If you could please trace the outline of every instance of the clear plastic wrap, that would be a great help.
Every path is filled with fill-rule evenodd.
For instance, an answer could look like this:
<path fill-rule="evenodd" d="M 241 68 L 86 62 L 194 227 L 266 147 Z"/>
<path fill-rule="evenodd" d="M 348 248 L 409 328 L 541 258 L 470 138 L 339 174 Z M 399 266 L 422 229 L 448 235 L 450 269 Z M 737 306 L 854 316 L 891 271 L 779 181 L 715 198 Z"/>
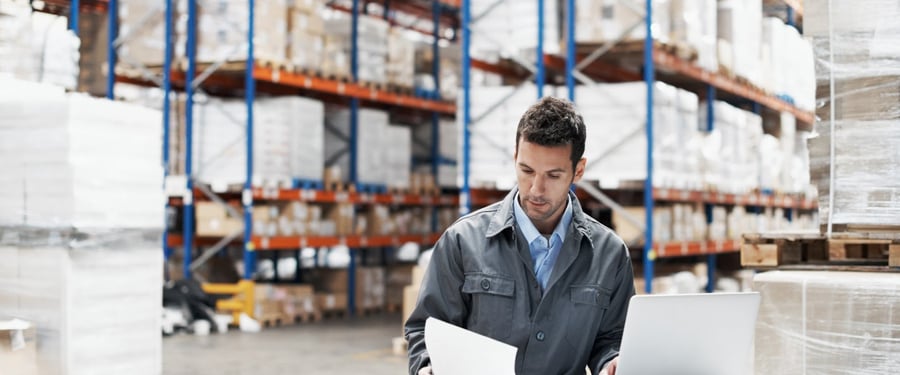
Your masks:
<path fill-rule="evenodd" d="M 900 374 L 900 342 L 897 328 L 900 324 L 900 279 L 896 274 L 816 271 L 772 271 L 755 275 L 752 289 L 760 292 L 762 298 L 756 327 L 755 374 Z"/>
<path fill-rule="evenodd" d="M 95 228 L 160 228 L 163 223 L 163 195 L 160 185 L 162 180 L 160 111 L 136 105 L 64 92 L 61 87 L 0 77 L 0 144 L 0 167 L 4 172 L 0 178 L 0 226 L 19 226 Z"/>
<path fill-rule="evenodd" d="M 87 233 L 64 230 L 0 227 L 0 316 L 14 317 L 34 323 L 37 331 L 37 365 L 39 374 L 66 375 L 89 374 L 140 374 L 157 375 L 161 373 L 162 355 L 160 302 L 162 298 L 162 270 L 161 233 L 157 230 L 110 230 Z"/>
<path fill-rule="evenodd" d="M 805 30 L 815 47 L 818 107 L 815 130 L 818 134 L 809 140 L 811 177 L 820 192 L 819 208 L 824 223 L 876 225 L 900 225 L 900 170 L 896 167 L 900 161 L 900 131 L 900 22 L 900 3 L 894 0 L 875 0 L 865 2 L 865 7 L 851 0 L 810 0 L 805 6 Z"/>

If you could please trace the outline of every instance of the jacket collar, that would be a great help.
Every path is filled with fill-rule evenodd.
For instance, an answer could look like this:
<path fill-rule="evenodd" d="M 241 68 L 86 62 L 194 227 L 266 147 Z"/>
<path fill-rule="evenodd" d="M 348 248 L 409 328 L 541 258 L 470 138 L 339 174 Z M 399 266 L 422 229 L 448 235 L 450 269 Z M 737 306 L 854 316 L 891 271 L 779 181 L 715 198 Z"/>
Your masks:
<path fill-rule="evenodd" d="M 518 190 L 517 186 L 512 189 L 499 204 L 499 208 L 493 215 L 486 231 L 486 237 L 493 237 L 514 226 L 514 210 L 513 206 Z M 579 201 L 573 192 L 569 191 L 569 195 L 572 205 L 572 214 L 573 212 L 572 222 L 576 229 L 576 233 L 587 238 L 592 244 L 590 228 L 587 224 L 587 218 L 583 211 Z"/>

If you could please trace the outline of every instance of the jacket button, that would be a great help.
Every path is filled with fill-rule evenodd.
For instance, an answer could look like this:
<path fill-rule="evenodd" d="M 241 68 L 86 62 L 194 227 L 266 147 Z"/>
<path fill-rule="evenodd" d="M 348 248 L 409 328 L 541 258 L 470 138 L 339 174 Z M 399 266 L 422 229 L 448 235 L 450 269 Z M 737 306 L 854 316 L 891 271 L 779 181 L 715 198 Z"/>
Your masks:
<path fill-rule="evenodd" d="M 536 335 L 536 339 L 539 341 L 543 341 L 545 337 L 545 335 L 543 331 L 538 331 Z"/>
<path fill-rule="evenodd" d="M 481 284 L 481 288 L 484 290 L 489 290 L 491 284 L 489 280 L 485 279 L 483 279 L 480 284 Z"/>

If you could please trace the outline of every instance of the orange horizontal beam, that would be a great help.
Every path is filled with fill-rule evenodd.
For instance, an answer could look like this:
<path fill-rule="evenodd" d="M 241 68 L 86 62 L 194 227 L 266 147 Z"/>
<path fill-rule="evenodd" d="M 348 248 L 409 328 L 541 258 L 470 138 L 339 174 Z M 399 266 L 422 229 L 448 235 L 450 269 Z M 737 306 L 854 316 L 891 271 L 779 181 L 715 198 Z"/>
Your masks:
<path fill-rule="evenodd" d="M 717 73 L 709 72 L 695 65 L 659 48 L 654 48 L 653 55 L 654 62 L 659 69 L 670 70 L 694 79 L 711 85 L 719 89 L 759 103 L 764 106 L 777 111 L 792 113 L 798 121 L 810 124 L 814 123 L 814 116 L 812 112 L 802 110 L 782 100 L 768 94 L 757 88 L 738 82 L 733 79 Z"/>
<path fill-rule="evenodd" d="M 277 189 L 256 188 L 252 190 L 254 200 L 279 200 L 300 201 L 322 203 L 354 203 L 416 205 L 458 205 L 459 196 L 424 196 L 412 194 L 374 194 L 302 189 Z"/>
<path fill-rule="evenodd" d="M 741 242 L 737 240 L 710 240 L 708 241 L 676 241 L 653 244 L 653 249 L 657 258 L 670 257 L 704 255 L 737 252 L 740 250 Z"/>
<path fill-rule="evenodd" d="M 440 233 L 420 235 L 380 236 L 305 236 L 301 237 L 297 236 L 293 237 L 258 237 L 254 236 L 251 240 L 255 249 L 259 251 L 280 250 L 292 250 L 305 247 L 324 247 L 342 245 L 352 248 L 371 247 L 400 246 L 405 243 L 410 242 L 425 244 L 433 244 L 439 239 Z"/>
<path fill-rule="evenodd" d="M 436 101 L 397 94 L 364 86 L 360 84 L 330 80 L 318 77 L 272 69 L 267 67 L 254 66 L 253 75 L 256 80 L 307 89 L 335 95 L 350 97 L 393 105 L 451 114 L 456 114 L 456 105 L 451 102 Z"/>
<path fill-rule="evenodd" d="M 719 193 L 702 191 L 692 191 L 672 189 L 654 189 L 654 199 L 663 201 L 682 202 L 690 202 L 729 205 L 748 206 L 777 207 L 782 208 L 809 209 L 813 209 L 817 208 L 818 202 L 814 199 L 806 197 L 800 198 L 780 194 L 774 195 L 766 195 L 757 193 L 740 195 Z"/>
<path fill-rule="evenodd" d="M 408 242 L 424 244 L 434 244 L 439 238 L 442 233 L 431 233 L 433 234 L 419 235 L 377 236 L 303 236 L 281 237 L 262 237 L 254 236 L 251 240 L 256 250 L 294 250 L 304 247 L 322 247 L 344 245 L 352 248 L 369 247 L 399 246 Z M 183 246 L 183 237 L 179 234 L 169 234 L 166 239 L 169 247 Z M 197 237 L 194 241 L 196 245 L 206 246 L 214 244 L 220 238 L 204 237 Z M 240 243 L 237 239 L 234 243 Z"/>

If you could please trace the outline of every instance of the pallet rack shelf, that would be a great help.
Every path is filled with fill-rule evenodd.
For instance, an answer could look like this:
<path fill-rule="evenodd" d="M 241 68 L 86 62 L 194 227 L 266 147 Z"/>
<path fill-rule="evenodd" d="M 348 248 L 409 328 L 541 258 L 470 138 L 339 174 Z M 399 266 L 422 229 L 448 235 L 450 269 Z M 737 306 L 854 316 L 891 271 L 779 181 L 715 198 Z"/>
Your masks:
<path fill-rule="evenodd" d="M 198 20 L 197 0 L 187 0 L 186 5 L 187 36 L 184 61 L 174 62 L 174 0 L 166 0 L 161 6 L 165 13 L 165 54 L 162 66 L 154 69 L 139 67 L 140 77 L 115 74 L 116 50 L 125 40 L 118 40 L 115 30 L 117 19 L 116 0 L 108 0 L 111 27 L 109 46 L 110 54 L 108 96 L 113 98 L 115 81 L 162 87 L 163 93 L 164 164 L 167 181 L 179 181 L 177 176 L 170 176 L 171 156 L 168 151 L 171 128 L 171 92 L 183 89 L 186 99 L 184 115 L 185 137 L 185 176 L 192 176 L 193 118 L 194 94 L 201 90 L 211 88 L 241 92 L 246 106 L 245 130 L 246 176 L 242 189 L 231 198 L 207 197 L 212 200 L 224 204 L 238 202 L 243 208 L 244 233 L 239 236 L 221 238 L 197 237 L 194 232 L 194 202 L 205 198 L 211 192 L 198 189 L 193 178 L 183 178 L 183 187 L 173 194 L 167 205 L 180 210 L 183 218 L 182 232 L 164 237 L 164 253 L 168 260 L 177 246 L 184 249 L 183 275 L 190 278 L 197 265 L 229 244 L 237 243 L 243 246 L 244 279 L 254 279 L 257 252 L 269 250 L 295 250 L 307 246 L 314 247 L 344 245 L 350 247 L 348 308 L 351 314 L 355 311 L 355 274 L 357 251 L 362 248 L 399 246 L 409 241 L 427 245 L 435 242 L 439 234 L 388 236 L 381 237 L 349 236 L 260 237 L 252 235 L 252 207 L 256 202 L 293 201 L 332 203 L 449 206 L 457 204 L 456 197 L 409 194 L 378 194 L 328 191 L 319 189 L 272 189 L 254 185 L 251 179 L 253 172 L 253 104 L 257 91 L 285 95 L 325 95 L 349 102 L 350 111 L 350 185 L 357 184 L 356 148 L 359 119 L 357 114 L 361 105 L 397 107 L 430 113 L 433 137 L 430 162 L 434 173 L 445 160 L 438 150 L 438 128 L 440 117 L 456 115 L 456 105 L 451 101 L 430 99 L 404 94 L 358 81 L 358 50 L 357 41 L 359 17 L 363 17 L 363 1 L 353 0 L 348 10 L 351 15 L 351 30 L 350 77 L 330 79 L 317 75 L 259 61 L 254 58 L 254 0 L 248 0 L 246 60 L 236 68 L 233 63 L 198 64 L 195 55 L 198 43 L 196 27 Z M 436 78 L 440 76 L 439 42 L 442 28 L 457 28 L 458 13 L 452 2 L 438 1 L 396 0 L 384 3 L 392 10 L 381 15 L 388 21 L 398 11 L 410 16 L 430 19 L 432 26 L 434 62 L 432 72 Z M 211 245 L 199 259 L 194 259 L 193 249 L 206 245 Z M 437 224 L 437 212 L 432 215 L 432 232 Z M 328 3 L 333 8 L 340 8 L 333 2 Z"/>
<path fill-rule="evenodd" d="M 463 88 L 460 115 L 463 125 L 462 188 L 460 194 L 461 209 L 466 213 L 474 205 L 486 205 L 491 196 L 471 187 L 469 179 L 470 163 L 470 127 L 472 123 L 471 104 L 470 69 L 474 68 L 511 77 L 533 77 L 538 88 L 538 97 L 543 96 L 541 90 L 548 73 L 563 74 L 569 99 L 574 101 L 576 80 L 583 84 L 593 84 L 595 80 L 615 82 L 643 80 L 647 85 L 646 132 L 647 144 L 653 144 L 653 83 L 660 80 L 679 86 L 689 85 L 709 99 L 728 96 L 750 101 L 757 111 L 762 107 L 781 112 L 788 112 L 796 117 L 800 129 L 810 129 L 815 118 L 812 112 L 799 109 L 784 98 L 765 93 L 760 89 L 717 72 L 707 71 L 659 47 L 652 37 L 652 0 L 646 0 L 644 7 L 644 40 L 639 51 L 643 63 L 639 71 L 629 70 L 608 61 L 601 61 L 599 57 L 615 48 L 614 44 L 597 46 L 589 51 L 580 51 L 572 37 L 566 38 L 565 57 L 543 54 L 543 1 L 538 0 L 537 15 L 538 29 L 535 66 L 526 67 L 533 75 L 510 63 L 493 64 L 472 58 L 470 52 L 472 17 L 471 0 L 462 0 L 461 5 L 462 18 Z M 780 207 L 788 209 L 813 210 L 817 206 L 815 201 L 805 197 L 757 194 L 740 195 L 720 194 L 709 191 L 679 191 L 655 187 L 652 180 L 653 164 L 652 147 L 647 147 L 647 178 L 643 183 L 645 216 L 643 257 L 646 292 L 652 292 L 653 266 L 655 260 L 661 257 L 695 255 L 706 255 L 709 268 L 707 291 L 714 291 L 716 255 L 727 252 L 739 252 L 740 242 L 731 240 L 687 241 L 656 243 L 653 238 L 653 210 L 656 202 L 695 202 L 707 205 L 707 220 L 711 222 L 710 205 L 743 205 L 759 207 Z M 575 35 L 575 0 L 565 0 L 564 35 Z M 597 189 L 580 182 L 580 187 L 602 202 L 608 202 L 613 209 L 622 208 Z M 800 10 L 795 1 L 785 1 L 788 11 L 788 23 L 792 25 L 794 9 Z M 707 130 L 712 130 L 714 119 L 712 99 L 707 108 Z"/>

